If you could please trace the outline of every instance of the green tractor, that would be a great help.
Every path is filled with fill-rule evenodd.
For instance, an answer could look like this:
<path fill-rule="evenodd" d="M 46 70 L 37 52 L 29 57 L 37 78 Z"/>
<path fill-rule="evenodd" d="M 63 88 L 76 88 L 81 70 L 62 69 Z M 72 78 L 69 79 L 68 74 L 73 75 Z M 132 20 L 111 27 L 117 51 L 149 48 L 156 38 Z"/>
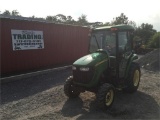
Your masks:
<path fill-rule="evenodd" d="M 105 109 L 105 110 L 111 107 L 113 103 L 115 96 L 115 91 L 117 90 L 121 90 L 128 93 L 133 93 L 137 91 L 139 85 L 140 79 L 140 74 L 141 74 L 139 65 L 134 61 L 139 58 L 138 57 L 135 53 L 134 55 L 133 46 L 133 35 L 134 29 L 132 26 L 126 25 L 114 25 L 116 26 L 111 26 L 101 27 L 93 29 L 92 30 L 90 34 L 90 39 L 89 54 L 79 59 L 73 63 L 72 69 L 73 75 L 67 78 L 67 79 L 64 86 L 64 92 L 67 97 L 72 98 L 78 97 L 80 93 L 87 91 L 90 91 L 95 93 L 96 94 L 96 98 L 97 104 L 100 109 Z"/>

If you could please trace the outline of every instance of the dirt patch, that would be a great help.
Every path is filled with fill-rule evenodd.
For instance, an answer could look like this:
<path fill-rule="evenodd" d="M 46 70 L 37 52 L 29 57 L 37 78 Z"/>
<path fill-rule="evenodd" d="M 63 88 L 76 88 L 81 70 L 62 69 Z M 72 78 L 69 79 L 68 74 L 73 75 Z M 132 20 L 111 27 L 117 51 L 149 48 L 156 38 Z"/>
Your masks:
<path fill-rule="evenodd" d="M 9 83 L 5 83 L 1 85 L 1 100 L 0 119 L 5 120 L 46 120 L 44 119 L 51 120 L 61 120 L 96 119 L 160 119 L 160 97 L 159 95 L 160 91 L 159 86 L 160 88 L 160 75 L 158 74 L 146 72 L 145 70 L 142 70 L 141 82 L 137 93 L 131 94 L 125 94 L 121 92 L 116 92 L 116 97 L 112 109 L 106 112 L 98 110 L 95 102 L 95 98 L 96 98 L 94 94 L 90 92 L 81 93 L 79 98 L 73 99 L 68 99 L 64 94 L 63 89 L 63 85 L 65 80 L 68 76 L 72 74 L 70 67 L 69 69 L 55 70 L 57 71 L 46 73 L 41 75 L 23 79 L 23 80 L 16 81 Z"/>

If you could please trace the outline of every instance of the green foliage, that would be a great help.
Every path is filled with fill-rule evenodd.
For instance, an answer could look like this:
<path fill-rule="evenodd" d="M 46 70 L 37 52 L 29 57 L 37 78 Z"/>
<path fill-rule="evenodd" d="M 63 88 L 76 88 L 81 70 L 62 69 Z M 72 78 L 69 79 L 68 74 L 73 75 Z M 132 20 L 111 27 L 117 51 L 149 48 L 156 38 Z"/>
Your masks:
<path fill-rule="evenodd" d="M 80 25 L 87 25 L 88 24 L 87 17 L 86 15 L 82 14 L 78 19 L 77 24 Z"/>
<path fill-rule="evenodd" d="M 66 24 L 75 24 L 77 22 L 70 16 L 65 17 L 68 18 L 66 20 Z"/>
<path fill-rule="evenodd" d="M 47 16 L 46 19 L 48 21 L 56 23 L 70 24 L 76 24 L 76 21 L 70 16 L 66 16 L 62 14 L 58 14 L 54 16 Z"/>
<path fill-rule="evenodd" d="M 114 20 L 110 23 L 113 25 L 123 24 L 127 24 L 128 22 L 128 17 L 125 17 L 127 16 L 123 14 L 125 13 L 120 13 L 122 14 L 118 17 L 112 19 Z"/>
<path fill-rule="evenodd" d="M 135 35 L 140 37 L 142 41 L 146 44 L 149 40 L 156 32 L 157 31 L 153 29 L 153 25 L 146 23 L 147 24 L 143 23 L 142 22 L 141 26 L 138 27 L 135 32 Z"/>
<path fill-rule="evenodd" d="M 17 10 L 13 10 L 11 14 L 13 15 L 11 16 L 20 16 L 18 11 Z"/>
<path fill-rule="evenodd" d="M 158 33 L 155 33 L 149 41 L 147 45 L 147 47 L 154 48 L 160 48 L 160 32 L 156 32 Z"/>
<path fill-rule="evenodd" d="M 133 21 L 128 21 L 128 25 L 130 25 L 134 27 L 135 29 L 136 27 L 136 23 Z"/>
<path fill-rule="evenodd" d="M 141 41 L 141 38 L 138 36 L 134 36 L 133 41 Z"/>
<path fill-rule="evenodd" d="M 10 11 L 8 10 L 6 10 L 1 14 L 6 15 L 11 15 Z"/>
<path fill-rule="evenodd" d="M 46 20 L 53 22 L 57 22 L 57 20 L 56 16 L 48 16 L 47 15 Z"/>
<path fill-rule="evenodd" d="M 11 13 L 9 10 L 5 10 L 2 14 L 2 15 L 15 16 L 21 16 L 17 10 L 13 10 Z"/>
<path fill-rule="evenodd" d="M 125 14 L 124 16 L 124 13 L 121 13 L 120 16 L 119 16 L 115 18 L 112 18 L 114 19 L 110 22 L 112 23 L 106 22 L 107 23 L 110 25 L 114 25 L 125 24 L 133 26 L 135 29 L 136 27 L 136 23 L 134 21 L 130 20 L 128 20 L 128 16 L 127 18 Z"/>
<path fill-rule="evenodd" d="M 61 14 L 57 14 L 56 17 L 58 23 L 65 23 L 67 18 L 66 17 L 65 15 Z"/>

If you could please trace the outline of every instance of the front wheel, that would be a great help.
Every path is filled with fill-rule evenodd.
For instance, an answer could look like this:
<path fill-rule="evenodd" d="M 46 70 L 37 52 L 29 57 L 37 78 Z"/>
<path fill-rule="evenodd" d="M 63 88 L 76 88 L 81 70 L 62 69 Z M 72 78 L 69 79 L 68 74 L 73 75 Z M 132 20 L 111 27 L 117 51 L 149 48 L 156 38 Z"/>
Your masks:
<path fill-rule="evenodd" d="M 112 105 L 114 100 L 115 95 L 115 91 L 113 86 L 107 83 L 106 83 L 102 85 L 98 91 L 97 96 L 97 104 L 100 109 L 105 110 L 109 109 Z"/>
<path fill-rule="evenodd" d="M 139 86 L 140 78 L 140 73 L 141 75 L 140 70 L 140 68 L 138 64 L 136 63 L 132 63 L 131 66 L 129 73 L 128 78 L 126 82 L 127 83 L 127 87 L 123 89 L 125 93 L 126 92 L 128 93 L 132 93 L 136 92 Z"/>
<path fill-rule="evenodd" d="M 71 76 L 69 77 L 68 77 L 64 85 L 64 91 L 65 95 L 69 97 L 70 98 L 74 98 L 79 96 L 80 92 L 75 86 L 73 83 L 73 77 Z"/>

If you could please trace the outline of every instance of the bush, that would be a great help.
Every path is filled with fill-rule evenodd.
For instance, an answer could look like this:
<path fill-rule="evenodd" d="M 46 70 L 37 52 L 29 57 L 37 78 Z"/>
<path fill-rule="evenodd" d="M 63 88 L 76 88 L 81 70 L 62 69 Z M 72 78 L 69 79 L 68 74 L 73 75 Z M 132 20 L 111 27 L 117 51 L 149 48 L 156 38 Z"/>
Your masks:
<path fill-rule="evenodd" d="M 160 48 L 160 32 L 156 32 L 158 33 L 155 33 L 149 41 L 147 45 L 149 48 Z"/>

